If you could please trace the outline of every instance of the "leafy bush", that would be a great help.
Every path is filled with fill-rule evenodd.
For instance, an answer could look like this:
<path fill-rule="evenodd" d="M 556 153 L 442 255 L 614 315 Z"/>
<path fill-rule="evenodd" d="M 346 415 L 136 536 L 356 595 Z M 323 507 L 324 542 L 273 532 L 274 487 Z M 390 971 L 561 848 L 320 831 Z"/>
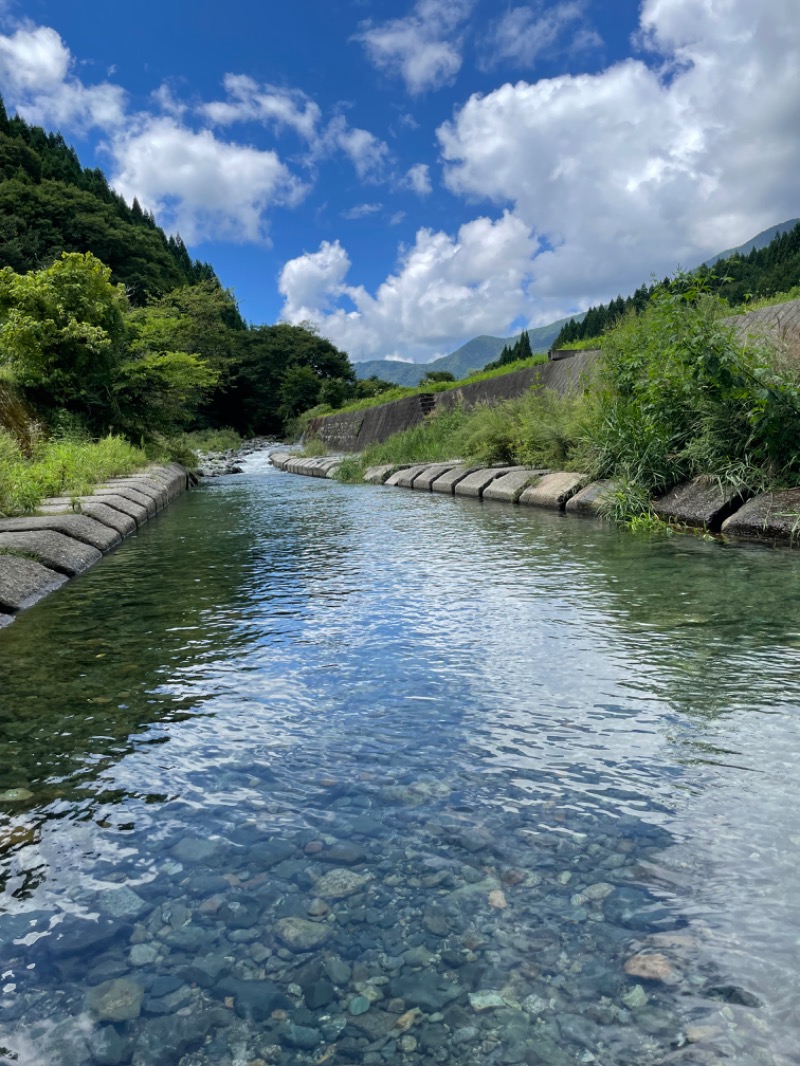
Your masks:
<path fill-rule="evenodd" d="M 630 315 L 606 336 L 601 380 L 593 419 L 588 429 L 588 449 L 596 475 L 615 478 L 633 491 L 625 507 L 635 506 L 635 497 L 648 498 L 698 474 L 708 474 L 733 485 L 758 490 L 770 483 L 796 484 L 800 478 L 800 457 L 795 446 L 800 432 L 800 384 L 797 373 L 779 370 L 766 344 L 746 345 L 738 340 L 733 326 L 723 321 L 729 309 L 722 300 L 703 291 L 695 279 L 679 277 L 670 285 L 656 289 L 644 313 Z"/>

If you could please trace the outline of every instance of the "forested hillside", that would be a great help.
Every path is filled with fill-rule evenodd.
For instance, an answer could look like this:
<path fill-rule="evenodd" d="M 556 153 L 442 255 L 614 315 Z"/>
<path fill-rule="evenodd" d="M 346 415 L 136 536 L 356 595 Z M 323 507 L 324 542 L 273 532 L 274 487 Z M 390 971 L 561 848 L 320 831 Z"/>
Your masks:
<path fill-rule="evenodd" d="M 733 306 L 738 306 L 750 299 L 768 297 L 787 291 L 800 284 L 800 223 L 789 231 L 780 233 L 762 247 L 752 249 L 745 254 L 737 251 L 725 258 L 718 258 L 690 272 L 690 276 L 701 283 L 705 290 L 720 296 Z M 669 285 L 669 278 L 660 285 L 640 286 L 633 295 L 626 298 L 620 296 L 606 304 L 590 308 L 582 320 L 575 319 L 565 324 L 555 341 L 556 347 L 599 336 L 630 310 L 643 311 L 658 288 Z"/>
<path fill-rule="evenodd" d="M 139 442 L 188 429 L 229 426 L 242 433 L 280 433 L 295 415 L 319 402 L 336 403 L 359 392 L 348 356 L 311 330 L 293 325 L 247 325 L 240 315 L 233 293 L 222 287 L 211 265 L 192 259 L 179 236 L 168 236 L 135 200 L 131 206 L 110 188 L 102 170 L 82 168 L 76 152 L 61 137 L 8 115 L 0 99 L 0 383 L 6 395 L 32 406 L 42 425 L 55 432 L 122 433 Z M 0 432 L 13 428 L 0 403 Z"/>
<path fill-rule="evenodd" d="M 179 286 L 217 278 L 211 266 L 191 259 L 180 237 L 166 236 L 150 214 L 143 211 L 135 199 L 131 207 L 109 187 L 102 170 L 83 168 L 75 152 L 60 136 L 29 125 L 17 116 L 9 118 L 0 99 L 0 264 L 22 273 L 49 265 L 61 252 L 91 252 L 111 268 L 113 281 L 123 283 L 133 304 L 142 304 L 151 296 L 159 296 Z"/>

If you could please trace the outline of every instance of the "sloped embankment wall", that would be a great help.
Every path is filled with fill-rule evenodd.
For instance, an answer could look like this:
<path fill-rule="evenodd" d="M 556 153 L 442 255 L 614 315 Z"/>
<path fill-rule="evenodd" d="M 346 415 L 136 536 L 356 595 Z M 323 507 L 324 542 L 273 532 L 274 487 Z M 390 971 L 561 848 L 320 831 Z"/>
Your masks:
<path fill-rule="evenodd" d="M 450 408 L 460 405 L 469 408 L 482 403 L 491 404 L 518 397 L 534 386 L 550 388 L 562 394 L 577 386 L 583 374 L 589 370 L 597 357 L 597 352 L 577 352 L 572 356 L 434 394 L 421 394 L 366 409 L 321 417 L 310 421 L 308 429 L 309 435 L 320 439 L 329 450 L 336 452 L 357 452 L 371 444 L 383 442 L 394 434 L 418 424 L 433 410 Z"/>

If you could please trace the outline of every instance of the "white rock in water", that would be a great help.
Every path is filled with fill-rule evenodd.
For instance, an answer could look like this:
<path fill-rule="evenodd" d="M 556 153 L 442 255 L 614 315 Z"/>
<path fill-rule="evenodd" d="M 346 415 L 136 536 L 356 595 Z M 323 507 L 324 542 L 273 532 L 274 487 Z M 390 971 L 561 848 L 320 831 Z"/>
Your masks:
<path fill-rule="evenodd" d="M 336 868 L 324 875 L 316 884 L 316 892 L 318 896 L 327 899 L 344 899 L 362 890 L 372 878 L 367 874 L 360 874 L 347 868 Z"/>
<path fill-rule="evenodd" d="M 472 1008 L 477 1012 L 484 1012 L 490 1010 L 503 1008 L 507 1006 L 506 1000 L 499 992 L 493 991 L 484 991 L 469 994 L 469 1001 Z"/>
<path fill-rule="evenodd" d="M 573 895 L 570 902 L 574 906 L 581 906 L 588 902 L 597 902 L 603 900 L 614 891 L 614 886 L 606 882 L 598 882 Z"/>

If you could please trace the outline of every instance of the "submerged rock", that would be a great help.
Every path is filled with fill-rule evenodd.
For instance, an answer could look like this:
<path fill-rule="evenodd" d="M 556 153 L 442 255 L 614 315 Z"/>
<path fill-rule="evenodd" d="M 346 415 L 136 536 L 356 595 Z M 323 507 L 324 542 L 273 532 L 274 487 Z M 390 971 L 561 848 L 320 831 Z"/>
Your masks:
<path fill-rule="evenodd" d="M 404 1000 L 406 1004 L 419 1007 L 423 1010 L 431 1012 L 439 1010 L 460 996 L 463 990 L 459 985 L 444 978 L 434 972 L 423 972 L 397 977 L 390 982 L 390 990 L 393 997 Z"/>
<path fill-rule="evenodd" d="M 136 919 L 152 908 L 139 895 L 129 888 L 124 886 L 119 888 L 109 889 L 101 892 L 98 898 L 97 905 L 100 912 L 113 918 L 125 918 Z"/>
<path fill-rule="evenodd" d="M 85 998 L 85 1008 L 100 1021 L 117 1022 L 131 1021 L 139 1017 L 144 996 L 144 990 L 141 985 L 131 980 L 120 978 L 105 982 L 89 990 Z"/>
<path fill-rule="evenodd" d="M 327 899 L 344 899 L 362 890 L 372 878 L 367 874 L 361 874 L 345 868 L 337 868 L 324 875 L 317 883 L 315 887 L 318 896 Z"/>
<path fill-rule="evenodd" d="M 291 951 L 297 953 L 315 950 L 327 942 L 331 936 L 331 929 L 326 925 L 297 917 L 288 917 L 279 920 L 275 926 L 275 932 L 282 943 Z"/>
<path fill-rule="evenodd" d="M 672 982 L 675 978 L 675 970 L 669 960 L 662 953 L 640 953 L 629 958 L 624 965 L 624 970 L 628 975 L 644 979 L 665 982 Z"/>

